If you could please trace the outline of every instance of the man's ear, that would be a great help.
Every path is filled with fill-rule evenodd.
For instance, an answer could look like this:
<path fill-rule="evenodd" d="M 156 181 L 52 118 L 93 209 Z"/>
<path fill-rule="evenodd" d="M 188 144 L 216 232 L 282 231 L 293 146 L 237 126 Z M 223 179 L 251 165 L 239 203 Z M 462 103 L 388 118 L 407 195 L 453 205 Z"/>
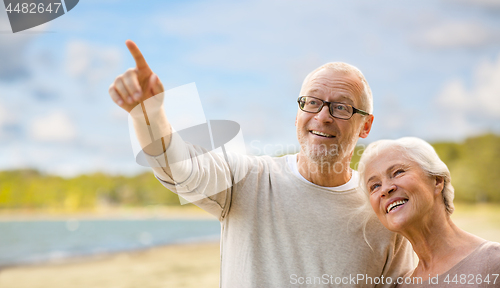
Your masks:
<path fill-rule="evenodd" d="M 372 115 L 367 115 L 366 117 L 365 115 L 364 123 L 359 134 L 359 137 L 362 138 L 366 138 L 371 130 L 372 125 L 374 118 L 374 116 Z"/>

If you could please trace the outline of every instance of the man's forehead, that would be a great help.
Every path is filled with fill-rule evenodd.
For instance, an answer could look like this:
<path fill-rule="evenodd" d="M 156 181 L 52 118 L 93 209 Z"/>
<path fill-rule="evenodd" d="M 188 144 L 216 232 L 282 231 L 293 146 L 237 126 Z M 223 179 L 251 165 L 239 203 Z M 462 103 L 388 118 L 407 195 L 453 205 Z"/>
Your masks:
<path fill-rule="evenodd" d="M 350 95 L 352 94 L 346 92 L 338 91 L 335 96 L 336 100 L 336 101 L 353 102 L 353 95 Z M 308 95 L 302 95 L 305 96 L 321 96 L 318 94 L 321 94 L 325 92 L 324 89 L 322 89 L 311 87 L 310 89 L 306 89 L 304 92 Z"/>
<path fill-rule="evenodd" d="M 359 78 L 355 73 L 348 71 L 335 70 L 327 68 L 323 68 L 323 69 L 317 71 L 312 75 L 311 76 L 309 80 L 312 81 L 317 81 L 323 79 L 337 79 L 341 78 L 345 81 L 356 82 L 361 82 Z"/>
<path fill-rule="evenodd" d="M 361 90 L 363 85 L 362 85 L 361 80 L 357 75 L 351 72 L 347 71 L 341 71 L 324 68 L 311 75 L 303 87 L 305 88 L 314 89 L 314 86 L 318 85 L 322 86 L 337 85 L 343 85 L 350 86 L 354 90 Z"/>
<path fill-rule="evenodd" d="M 304 86 L 302 90 L 303 96 L 312 96 L 321 94 L 326 93 L 335 93 L 336 98 L 344 98 L 347 100 L 353 100 L 359 96 L 362 92 L 362 87 L 360 81 L 356 78 L 348 74 L 343 73 L 336 76 L 344 76 L 342 77 L 337 77 L 331 74 L 315 75 L 314 74 Z"/>

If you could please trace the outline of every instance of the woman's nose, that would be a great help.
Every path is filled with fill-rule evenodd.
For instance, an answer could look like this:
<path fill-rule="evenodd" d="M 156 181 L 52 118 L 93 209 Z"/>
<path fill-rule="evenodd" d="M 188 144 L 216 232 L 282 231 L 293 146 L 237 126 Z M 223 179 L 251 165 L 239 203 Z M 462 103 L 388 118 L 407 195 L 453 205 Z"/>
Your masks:
<path fill-rule="evenodd" d="M 394 184 L 390 183 L 391 184 L 384 185 L 382 190 L 381 196 L 384 197 L 382 196 L 387 196 L 396 190 L 397 188 Z"/>

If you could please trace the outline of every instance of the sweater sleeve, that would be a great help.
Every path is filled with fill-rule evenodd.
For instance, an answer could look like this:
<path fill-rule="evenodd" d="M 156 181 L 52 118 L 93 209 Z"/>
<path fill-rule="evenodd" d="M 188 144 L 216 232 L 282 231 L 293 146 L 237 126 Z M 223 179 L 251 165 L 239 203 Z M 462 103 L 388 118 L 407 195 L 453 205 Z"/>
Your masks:
<path fill-rule="evenodd" d="M 415 268 L 415 255 L 413 251 L 412 247 L 409 241 L 405 238 L 399 234 L 395 233 L 393 245 L 389 251 L 386 263 L 383 270 L 384 282 L 374 287 L 394 287 L 398 277 L 403 277 L 411 270 Z M 392 279 L 388 281 L 388 277 Z M 387 283 L 390 281 L 391 283 Z"/>
<path fill-rule="evenodd" d="M 145 155 L 146 159 L 152 168 L 157 179 L 167 188 L 187 201 L 195 204 L 216 217 L 221 221 L 228 212 L 231 198 L 232 182 L 232 176 L 228 161 L 222 152 L 221 148 L 209 151 L 201 147 L 184 142 L 177 133 L 173 133 L 170 144 L 165 153 L 157 156 Z"/>

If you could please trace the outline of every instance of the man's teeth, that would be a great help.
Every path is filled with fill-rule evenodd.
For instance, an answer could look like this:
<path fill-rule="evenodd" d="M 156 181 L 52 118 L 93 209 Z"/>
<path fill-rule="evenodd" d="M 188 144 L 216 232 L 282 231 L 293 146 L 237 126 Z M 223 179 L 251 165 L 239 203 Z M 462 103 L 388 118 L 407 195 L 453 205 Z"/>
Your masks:
<path fill-rule="evenodd" d="M 312 133 L 316 135 L 327 137 L 331 138 L 335 136 L 321 132 L 313 130 L 311 130 L 311 134 Z"/>
<path fill-rule="evenodd" d="M 401 200 L 391 203 L 388 207 L 386 212 L 389 213 L 392 209 L 397 207 L 398 206 L 405 204 L 407 201 L 408 203 L 408 199 L 403 199 L 405 200 Z"/>

